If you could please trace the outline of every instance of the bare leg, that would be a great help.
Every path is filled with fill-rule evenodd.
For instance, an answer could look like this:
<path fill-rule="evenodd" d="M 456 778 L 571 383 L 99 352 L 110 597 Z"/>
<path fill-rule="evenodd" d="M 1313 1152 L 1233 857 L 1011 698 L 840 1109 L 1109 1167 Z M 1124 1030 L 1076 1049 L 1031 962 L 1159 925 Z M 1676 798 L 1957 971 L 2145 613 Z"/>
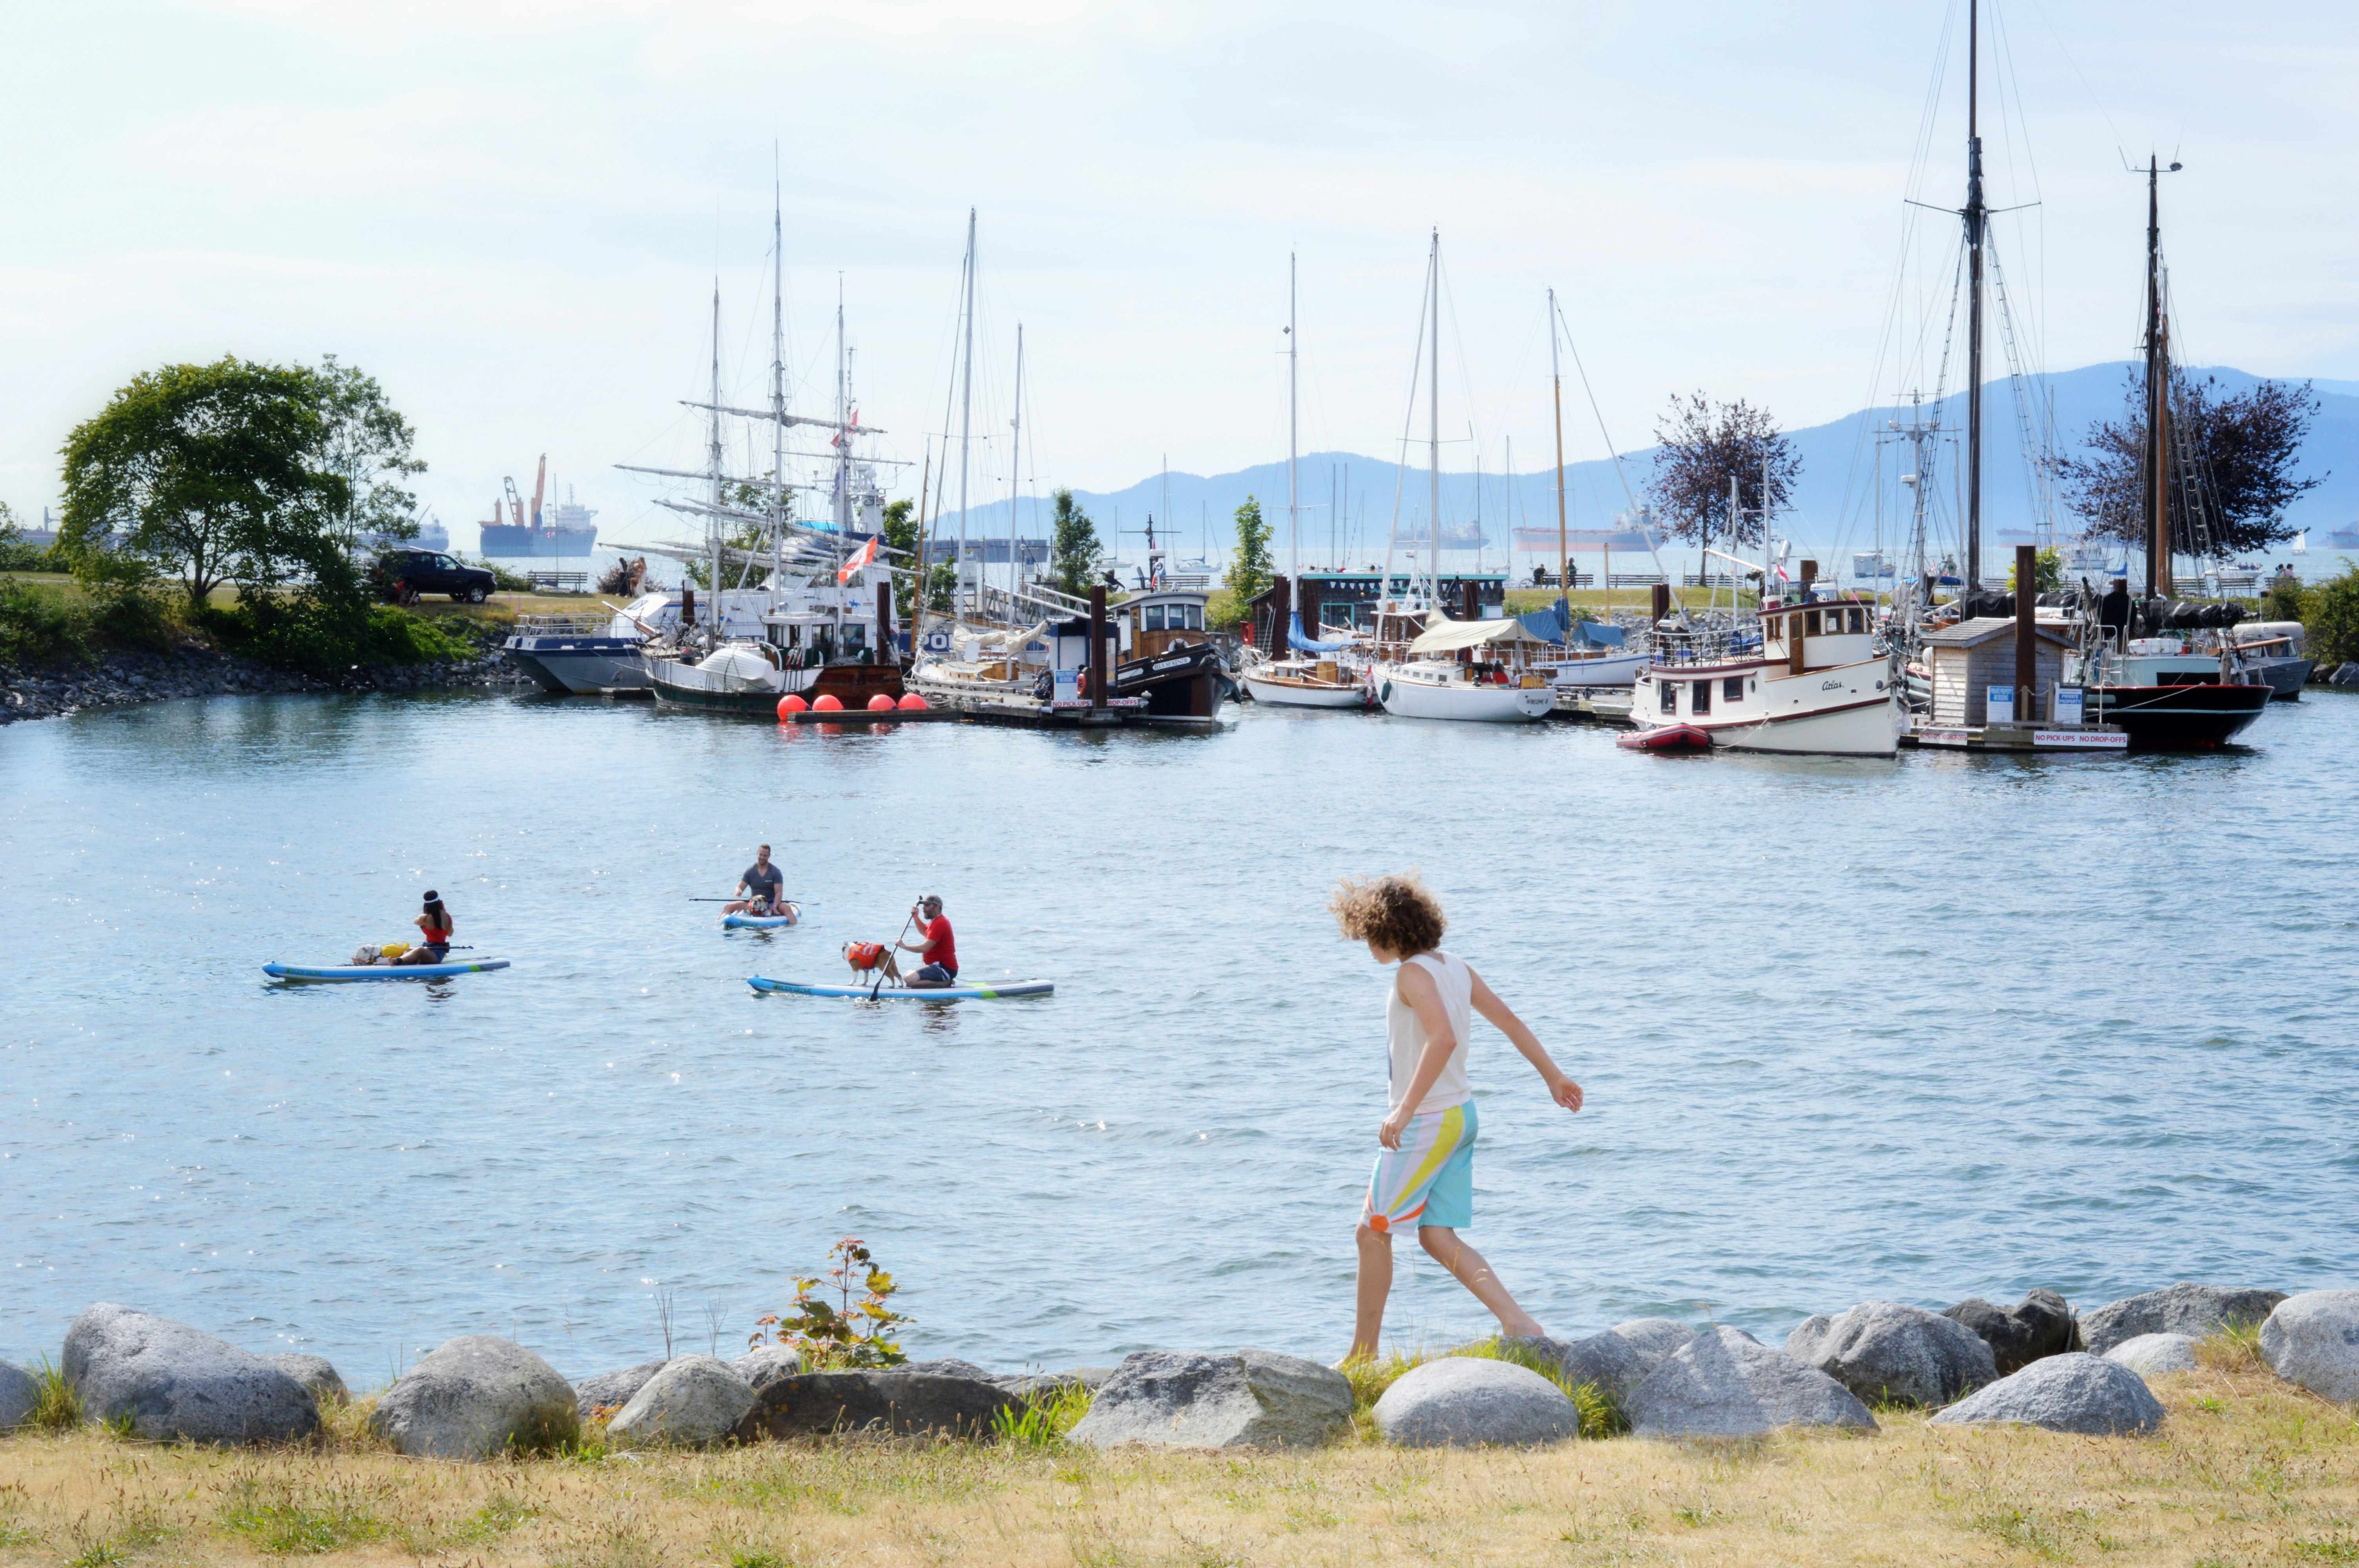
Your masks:
<path fill-rule="evenodd" d="M 1421 1246 L 1499 1318 L 1502 1334 L 1509 1337 L 1538 1337 L 1544 1335 L 1543 1327 L 1517 1304 L 1485 1260 L 1450 1227 L 1428 1226 L 1419 1228 Z"/>
<path fill-rule="evenodd" d="M 1358 1254 L 1355 1328 L 1349 1359 L 1373 1358 L 1376 1354 L 1383 1314 L 1393 1279 L 1393 1258 L 1390 1234 L 1375 1231 L 1363 1222 L 1355 1230 Z"/>

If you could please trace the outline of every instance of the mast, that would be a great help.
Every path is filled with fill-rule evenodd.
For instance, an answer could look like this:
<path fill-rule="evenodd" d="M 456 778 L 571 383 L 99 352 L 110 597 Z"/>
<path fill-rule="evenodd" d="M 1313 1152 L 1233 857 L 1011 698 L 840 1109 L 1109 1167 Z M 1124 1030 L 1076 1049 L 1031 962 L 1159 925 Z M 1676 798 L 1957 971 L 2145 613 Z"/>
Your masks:
<path fill-rule="evenodd" d="M 852 511 L 849 483 L 851 436 L 847 428 L 849 411 L 849 371 L 846 358 L 842 279 L 840 272 L 837 321 L 837 382 L 835 448 L 836 446 L 834 565 L 838 580 L 834 596 L 834 632 L 830 654 L 837 659 L 842 657 L 843 586 L 841 579 L 845 557 L 845 546 Z"/>
<path fill-rule="evenodd" d="M 1019 321 L 1016 330 L 1014 414 L 1011 419 L 1011 482 L 1008 537 L 1010 568 L 1008 621 L 1012 626 L 1018 622 L 1014 600 L 1017 588 L 1016 543 L 1016 505 L 1020 474 L 1020 427 L 1022 403 L 1023 326 Z"/>
<path fill-rule="evenodd" d="M 711 402 L 712 406 L 709 428 L 708 463 L 712 512 L 708 518 L 708 543 L 711 559 L 705 641 L 708 648 L 717 641 L 719 631 L 719 596 L 722 580 L 720 514 L 723 504 L 723 451 L 721 429 L 719 348 L 720 297 L 716 276 L 712 299 L 712 330 L 711 375 Z"/>
<path fill-rule="evenodd" d="M 783 548 L 785 537 L 787 492 L 784 478 L 784 434 L 787 427 L 784 370 L 782 284 L 782 188 L 777 169 L 777 151 L 774 144 L 774 314 L 771 404 L 774 421 L 774 457 L 772 476 L 771 517 L 774 558 L 771 589 L 777 589 L 783 572 Z"/>
<path fill-rule="evenodd" d="M 2147 431 L 2142 508 L 2145 513 L 2146 554 L 2145 591 L 2148 600 L 2170 593 L 2172 542 L 2168 507 L 2169 370 L 2167 330 L 2160 277 L 2158 211 L 2158 159 L 2149 154 L 2149 222 L 2147 232 L 2147 322 L 2146 357 Z"/>
<path fill-rule="evenodd" d="M 1288 481 L 1289 558 L 1290 584 L 1299 588 L 1299 497 L 1297 474 L 1299 419 L 1298 373 L 1299 339 L 1296 332 L 1296 255 L 1289 254 L 1288 379 L 1289 413 Z"/>
<path fill-rule="evenodd" d="M 1430 447 L 1429 614 L 1439 611 L 1438 581 L 1440 520 L 1439 499 L 1438 370 L 1439 357 L 1439 237 L 1437 225 L 1432 232 L 1430 272 L 1432 362 L 1430 367 Z"/>
<path fill-rule="evenodd" d="M 976 223 L 975 210 L 971 208 L 968 243 L 964 265 L 965 297 L 962 309 L 964 320 L 963 362 L 961 415 L 959 512 L 959 556 L 954 579 L 953 611 L 958 620 L 964 620 L 963 583 L 967 545 L 967 517 L 971 422 L 972 371 Z"/>
<path fill-rule="evenodd" d="M 1561 385 L 1557 328 L 1557 308 L 1552 287 L 1548 292 L 1551 345 L 1551 374 L 1553 390 L 1557 469 L 1557 494 L 1560 527 L 1560 590 L 1570 596 L 1569 546 L 1561 418 Z"/>
<path fill-rule="evenodd" d="M 1984 246 L 1986 215 L 1983 186 L 1982 146 L 1978 133 L 1978 0 L 1970 0 L 1968 182 L 1963 215 L 1969 254 L 1969 314 L 1967 437 L 1966 592 L 1978 592 L 1981 588 L 1982 404 L 1984 327 Z"/>

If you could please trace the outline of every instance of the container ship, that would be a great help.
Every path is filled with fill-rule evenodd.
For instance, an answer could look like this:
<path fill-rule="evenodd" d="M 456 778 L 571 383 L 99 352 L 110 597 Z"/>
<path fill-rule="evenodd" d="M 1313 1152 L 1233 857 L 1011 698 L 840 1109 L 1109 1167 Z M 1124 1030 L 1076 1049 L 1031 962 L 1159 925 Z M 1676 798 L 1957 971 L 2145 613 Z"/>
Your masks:
<path fill-rule="evenodd" d="M 543 508 L 546 496 L 546 454 L 540 458 L 529 514 L 512 477 L 504 479 L 505 496 L 494 499 L 491 515 L 481 524 L 481 554 L 488 558 L 552 558 L 590 556 L 596 545 L 595 511 L 574 503 L 570 489 L 567 500 Z"/>

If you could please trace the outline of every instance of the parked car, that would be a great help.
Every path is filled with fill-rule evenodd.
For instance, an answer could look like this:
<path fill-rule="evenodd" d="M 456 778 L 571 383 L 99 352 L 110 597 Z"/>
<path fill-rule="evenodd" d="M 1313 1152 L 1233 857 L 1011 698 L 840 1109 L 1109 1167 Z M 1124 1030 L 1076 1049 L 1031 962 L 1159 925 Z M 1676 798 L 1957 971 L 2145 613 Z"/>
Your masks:
<path fill-rule="evenodd" d="M 377 559 L 375 572 L 382 589 L 395 600 L 406 600 L 430 593 L 448 594 L 452 600 L 471 603 L 483 603 L 495 589 L 495 580 L 491 570 L 464 565 L 445 553 L 416 549 L 385 551 Z"/>

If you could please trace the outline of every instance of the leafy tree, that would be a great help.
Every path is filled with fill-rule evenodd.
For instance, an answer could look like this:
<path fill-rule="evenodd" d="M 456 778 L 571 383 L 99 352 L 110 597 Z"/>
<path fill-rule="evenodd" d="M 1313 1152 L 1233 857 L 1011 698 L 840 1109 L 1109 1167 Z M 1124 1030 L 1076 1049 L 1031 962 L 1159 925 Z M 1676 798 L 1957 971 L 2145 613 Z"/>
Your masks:
<path fill-rule="evenodd" d="M 417 535 L 417 496 L 401 482 L 427 470 L 425 463 L 413 456 L 414 431 L 405 417 L 391 406 L 376 379 L 328 353 L 314 374 L 315 404 L 322 423 L 317 467 L 342 481 L 346 493 L 332 520 L 347 555 L 356 555 L 369 538 L 410 539 Z"/>
<path fill-rule="evenodd" d="M 1658 445 L 1647 492 L 1679 537 L 1759 543 L 1765 485 L 1769 508 L 1784 510 L 1800 473 L 1800 457 L 1768 412 L 1741 400 L 1714 406 L 1700 391 L 1683 401 L 1675 396 L 1657 427 Z M 1732 518 L 1732 480 L 1735 487 L 1736 517 Z"/>
<path fill-rule="evenodd" d="M 884 510 L 884 545 L 902 552 L 912 569 L 917 568 L 918 530 L 914 501 L 905 498 L 889 503 Z M 906 629 L 912 618 L 912 605 L 916 592 L 916 578 L 895 573 L 893 579 L 897 618 Z"/>
<path fill-rule="evenodd" d="M 299 572 L 348 588 L 354 575 L 332 524 L 349 504 L 349 485 L 315 466 L 325 431 L 318 377 L 309 370 L 264 365 L 227 357 L 211 365 L 170 365 L 141 374 L 115 394 L 102 412 L 75 428 L 64 447 L 64 504 L 60 543 L 80 574 L 114 579 L 152 569 L 179 577 L 193 609 L 202 609 L 213 587 L 234 578 L 244 592 L 276 588 Z"/>
<path fill-rule="evenodd" d="M 1269 588 L 1273 576 L 1273 563 L 1270 547 L 1273 528 L 1264 518 L 1256 498 L 1251 495 L 1234 512 L 1235 551 L 1223 577 L 1223 586 L 1241 603 L 1248 602 Z"/>
<path fill-rule="evenodd" d="M 2310 385 L 2265 380 L 2243 394 L 2223 395 L 2214 376 L 2198 381 L 2182 372 L 2173 372 L 2170 428 L 2176 454 L 2166 491 L 2173 543 L 2182 553 L 2229 556 L 2259 550 L 2295 533 L 2283 515 L 2289 505 L 2328 476 L 2302 477 L 2297 473 L 2302 440 L 2321 405 Z M 2065 486 L 2068 504 L 2094 535 L 2136 542 L 2145 539 L 2147 405 L 2142 372 L 2126 373 L 2124 413 L 2091 425 L 2082 456 L 2056 460 L 2053 466 Z"/>
<path fill-rule="evenodd" d="M 2062 563 L 2060 552 L 2052 547 L 2038 549 L 2035 558 L 2033 591 L 2035 595 L 2060 591 L 2062 587 Z M 2008 591 L 2016 589 L 2015 567 L 2010 563 L 2007 575 Z"/>
<path fill-rule="evenodd" d="M 1055 492 L 1049 574 L 1055 586 L 1065 594 L 1086 598 L 1096 578 L 1096 567 L 1103 548 L 1093 521 L 1076 502 L 1071 489 L 1061 488 Z"/>

